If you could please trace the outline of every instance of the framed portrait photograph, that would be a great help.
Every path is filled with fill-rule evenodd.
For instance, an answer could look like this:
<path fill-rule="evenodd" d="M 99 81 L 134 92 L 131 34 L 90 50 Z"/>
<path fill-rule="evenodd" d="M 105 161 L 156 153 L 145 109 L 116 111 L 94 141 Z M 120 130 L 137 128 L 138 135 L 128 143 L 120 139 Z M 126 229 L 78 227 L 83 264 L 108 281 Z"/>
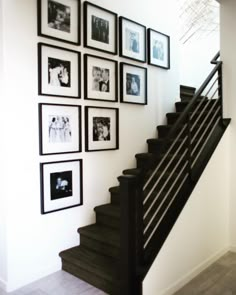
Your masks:
<path fill-rule="evenodd" d="M 80 0 L 38 0 L 38 35 L 44 37 L 50 38 L 56 40 L 62 41 L 76 45 L 80 45 L 80 4 L 81 6 Z"/>
<path fill-rule="evenodd" d="M 148 62 L 151 66 L 152 65 L 166 69 L 170 69 L 170 38 L 169 36 L 149 28 L 148 31 Z"/>
<path fill-rule="evenodd" d="M 117 14 L 113 12 L 98 6 L 89 2 L 85 1 L 84 4 L 84 46 L 90 48 L 109 53 L 115 55 L 117 54 Z"/>
<path fill-rule="evenodd" d="M 123 17 L 119 17 L 119 26 L 120 38 L 119 43 L 120 51 L 119 49 L 120 56 L 139 61 L 145 63 L 146 61 L 146 27 L 138 23 Z"/>
<path fill-rule="evenodd" d="M 39 133 L 40 155 L 46 155 L 66 153 L 72 153 L 81 152 L 81 106 L 71 105 L 51 104 L 39 103 Z"/>
<path fill-rule="evenodd" d="M 41 214 L 45 214 L 74 207 L 79 206 L 83 204 L 83 192 L 82 163 L 82 159 L 77 159 L 68 161 L 52 162 L 40 163 L 40 171 L 41 193 Z"/>
<path fill-rule="evenodd" d="M 95 151 L 114 150 L 119 148 L 119 112 L 118 108 L 94 107 L 90 107 L 86 106 L 85 109 L 85 151 Z"/>
<path fill-rule="evenodd" d="M 43 43 L 38 43 L 38 67 L 39 95 L 55 96 L 62 97 L 75 98 L 79 98 L 81 93 L 80 85 L 81 73 L 81 57 L 80 52 L 75 51 Z"/>
<path fill-rule="evenodd" d="M 120 85 L 121 93 L 120 98 L 121 102 L 125 103 L 129 103 L 146 105 L 147 103 L 147 68 L 137 66 L 130 64 L 125 63 L 121 63 L 120 66 Z"/>
<path fill-rule="evenodd" d="M 118 102 L 118 93 L 117 82 L 118 68 L 117 61 L 112 60 L 96 56 L 85 54 L 84 57 L 84 71 L 85 75 L 84 80 L 84 87 L 85 99 L 97 100 L 114 102 Z"/>

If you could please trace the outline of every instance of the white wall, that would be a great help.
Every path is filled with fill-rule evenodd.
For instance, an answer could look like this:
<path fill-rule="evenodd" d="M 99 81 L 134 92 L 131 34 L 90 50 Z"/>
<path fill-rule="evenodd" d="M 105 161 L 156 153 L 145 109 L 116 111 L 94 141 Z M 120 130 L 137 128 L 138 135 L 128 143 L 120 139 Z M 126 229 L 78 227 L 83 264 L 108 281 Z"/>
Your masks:
<path fill-rule="evenodd" d="M 229 149 L 230 145 L 231 130 L 228 128 L 209 163 L 203 173 L 190 198 L 173 228 L 158 256 L 144 281 L 144 295 L 171 295 L 185 284 L 211 263 L 225 253 L 229 248 L 229 205 L 230 161 Z"/>
<path fill-rule="evenodd" d="M 236 11 L 236 4 L 234 0 L 228 0 L 224 1 L 221 1 L 221 51 L 222 59 L 224 63 L 223 67 L 224 71 L 224 112 L 226 117 L 232 118 L 231 125 L 232 132 L 231 133 L 231 142 L 230 144 L 231 148 L 230 152 L 231 160 L 230 164 L 231 172 L 230 181 L 231 179 L 231 245 L 236 252 L 236 233 L 235 229 L 236 225 L 236 190 L 235 173 L 236 157 L 235 153 L 236 143 L 236 127 L 235 123 L 236 115 L 236 99 L 235 101 L 236 87 L 235 83 L 236 75 L 236 58 L 235 54 L 236 46 L 236 37 L 234 33 L 234 29 L 236 25 L 235 13 Z"/>
<path fill-rule="evenodd" d="M 7 256 L 6 249 L 6 214 L 5 197 L 6 187 L 4 184 L 0 195 L 0 204 L 1 202 L 0 210 L 0 288 L 5 286 L 6 278 L 7 280 L 6 265 Z M 3 88 L 4 83 L 3 80 L 3 66 L 4 68 L 3 59 L 3 21 L 2 23 L 3 12 L 2 1 L 0 1 L 0 96 L 4 101 Z M 5 158 L 5 144 L 3 141 L 5 130 L 2 130 L 2 140 L 1 144 L 0 153 L 1 173 L 1 177 L 2 183 L 5 183 L 5 179 L 4 176 L 6 169 L 4 158 Z M 1 126 L 2 126 L 6 125 L 2 117 L 0 115 L 0 122 Z"/>
<path fill-rule="evenodd" d="M 79 240 L 77 228 L 93 222 L 95 217 L 93 211 L 94 206 L 107 202 L 109 198 L 108 188 L 117 183 L 116 177 L 120 175 L 122 170 L 135 165 L 134 155 L 138 152 L 146 151 L 146 139 L 156 135 L 156 126 L 165 121 L 165 113 L 175 108 L 173 104 L 178 94 L 178 57 L 175 8 L 171 0 L 159 3 L 155 0 L 141 1 L 129 0 L 113 1 L 101 0 L 93 2 L 154 29 L 167 34 L 171 36 L 171 70 L 168 71 L 148 66 L 148 76 L 149 102 L 148 106 L 123 105 L 119 103 L 113 104 L 72 99 L 41 97 L 37 95 L 37 42 L 41 41 L 60 46 L 111 58 L 112 56 L 55 41 L 37 37 L 37 19 L 36 0 L 3 0 L 4 6 L 3 23 L 5 32 L 4 36 L 5 88 L 4 99 L 1 100 L 1 117 L 5 126 L 4 140 L 6 147 L 5 161 L 7 165 L 4 174 L 6 191 L 4 196 L 8 203 L 8 227 L 6 240 L 8 253 L 7 277 L 7 289 L 10 291 L 59 269 L 61 265 L 58 255 L 60 251 L 78 244 Z M 58 103 L 86 105 L 99 105 L 120 108 L 120 149 L 116 151 L 85 153 L 83 144 L 83 152 L 78 154 L 47 156 L 39 156 L 38 145 L 38 102 Z M 75 158 L 82 158 L 84 162 L 84 202 L 83 206 L 46 215 L 40 215 L 40 199 L 39 162 L 43 162 Z M 130 62 L 115 56 L 116 60 Z M 4 274 L 0 274 L 5 281 Z M 171 22 L 167 21 L 166 14 Z M 82 136 L 84 143 L 84 130 Z"/>
<path fill-rule="evenodd" d="M 194 87 L 199 88 L 206 78 L 214 66 L 209 63 L 219 50 L 220 47 L 219 32 L 215 32 L 211 34 L 204 37 L 195 38 L 191 39 L 186 43 L 180 45 L 180 84 Z"/>

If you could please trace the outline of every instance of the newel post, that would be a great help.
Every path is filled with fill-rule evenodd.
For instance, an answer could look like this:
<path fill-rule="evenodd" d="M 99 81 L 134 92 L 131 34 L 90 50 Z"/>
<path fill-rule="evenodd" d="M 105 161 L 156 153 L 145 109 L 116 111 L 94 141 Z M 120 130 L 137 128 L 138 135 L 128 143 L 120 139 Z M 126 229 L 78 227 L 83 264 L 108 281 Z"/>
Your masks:
<path fill-rule="evenodd" d="M 125 175 L 118 178 L 120 185 L 120 199 L 121 221 L 120 244 L 121 251 L 120 252 L 121 257 L 120 268 L 120 279 L 121 285 L 120 294 L 125 295 L 142 295 L 142 281 L 139 277 L 138 272 L 138 268 L 141 261 L 143 253 L 142 249 L 143 245 L 142 238 L 143 234 L 142 223 L 142 198 L 140 180 L 138 176 L 129 175 Z"/>

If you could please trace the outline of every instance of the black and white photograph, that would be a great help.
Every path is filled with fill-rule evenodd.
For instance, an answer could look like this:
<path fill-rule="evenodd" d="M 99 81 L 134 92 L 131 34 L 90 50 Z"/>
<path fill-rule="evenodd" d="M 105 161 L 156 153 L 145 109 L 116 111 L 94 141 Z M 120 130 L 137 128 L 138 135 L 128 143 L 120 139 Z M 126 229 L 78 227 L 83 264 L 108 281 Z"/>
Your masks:
<path fill-rule="evenodd" d="M 120 99 L 122 103 L 128 103 L 146 105 L 147 103 L 147 68 L 125 63 L 120 63 L 120 74 L 121 92 Z"/>
<path fill-rule="evenodd" d="M 71 29 L 71 7 L 60 3 L 56 1 L 52 0 L 48 0 L 48 26 L 51 28 L 62 31 L 70 33 Z"/>
<path fill-rule="evenodd" d="M 53 86 L 64 87 L 69 87 L 71 86 L 70 81 L 70 76 L 71 68 L 70 61 L 67 61 L 49 57 L 48 60 L 48 76 L 49 82 L 48 80 L 49 85 Z"/>
<path fill-rule="evenodd" d="M 119 52 L 120 56 L 128 58 L 134 60 L 142 62 L 146 62 L 146 27 L 134 21 L 128 19 L 124 17 L 120 17 L 119 20 L 119 29 L 120 33 L 119 38 L 120 36 L 119 43 Z"/>
<path fill-rule="evenodd" d="M 38 35 L 41 36 L 77 45 L 81 44 L 80 43 L 80 0 L 38 0 Z"/>
<path fill-rule="evenodd" d="M 153 65 L 161 68 L 168 69 L 170 68 L 170 38 L 169 36 L 151 29 L 149 27 L 148 32 L 148 64 Z"/>
<path fill-rule="evenodd" d="M 133 31 L 128 28 L 126 28 L 125 33 L 126 43 L 125 41 L 126 46 L 126 50 L 136 53 L 139 53 L 140 51 L 140 47 L 139 32 L 137 32 Z"/>
<path fill-rule="evenodd" d="M 137 96 L 140 95 L 140 76 L 135 74 L 130 73 L 126 73 L 126 94 L 129 95 L 133 95 Z"/>
<path fill-rule="evenodd" d="M 70 197 L 73 195 L 72 186 L 72 171 L 62 171 L 60 172 L 50 173 L 50 182 L 51 200 L 56 200 L 62 198 Z"/>
<path fill-rule="evenodd" d="M 106 20 L 95 16 L 96 15 L 92 15 L 92 19 L 91 20 L 92 22 L 91 27 L 92 25 L 91 39 L 94 40 L 105 43 L 109 44 L 109 21 Z"/>
<path fill-rule="evenodd" d="M 86 1 L 84 3 L 84 46 L 90 48 L 112 54 L 117 54 L 117 14 L 102 7 L 96 5 Z"/>
<path fill-rule="evenodd" d="M 81 56 L 80 52 L 75 51 L 51 45 L 42 43 L 38 43 L 38 68 L 39 82 L 38 87 L 39 95 L 55 96 L 60 97 L 76 98 L 80 98 L 81 92 L 80 86 L 81 72 Z"/>
<path fill-rule="evenodd" d="M 118 100 L 117 93 L 117 61 L 112 60 L 96 56 L 85 54 L 84 57 L 84 66 L 85 80 L 84 78 L 85 99 L 101 100 L 106 101 L 116 102 Z"/>
<path fill-rule="evenodd" d="M 111 141 L 110 130 L 111 119 L 108 117 L 93 117 L 93 141 Z"/>
<path fill-rule="evenodd" d="M 85 151 L 95 151 L 114 150 L 119 148 L 119 112 L 118 108 L 97 107 L 93 106 L 90 107 L 86 106 L 85 109 Z"/>
<path fill-rule="evenodd" d="M 81 107 L 73 105 L 65 105 L 53 104 L 39 103 L 39 123 L 40 145 L 40 155 L 45 155 L 65 153 L 75 153 L 81 151 Z"/>
<path fill-rule="evenodd" d="M 61 161 L 40 163 L 40 172 L 41 194 L 41 214 L 45 214 L 54 212 L 79 206 L 83 204 L 83 179 L 82 175 L 83 171 L 83 163 L 82 159 L 75 159 L 73 160 Z"/>

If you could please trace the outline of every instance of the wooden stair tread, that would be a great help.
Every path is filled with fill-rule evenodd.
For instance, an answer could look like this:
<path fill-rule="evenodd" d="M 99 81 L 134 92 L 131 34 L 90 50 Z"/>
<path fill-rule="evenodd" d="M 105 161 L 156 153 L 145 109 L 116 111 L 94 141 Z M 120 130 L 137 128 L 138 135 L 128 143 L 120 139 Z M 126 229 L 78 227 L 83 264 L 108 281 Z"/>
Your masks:
<path fill-rule="evenodd" d="M 94 224 L 79 228 L 78 231 L 81 234 L 87 237 L 98 241 L 101 243 L 105 243 L 111 246 L 116 247 L 120 247 L 120 241 L 119 232 L 113 229 L 103 226 L 95 224 Z"/>
<path fill-rule="evenodd" d="M 96 274 L 96 275 L 106 279 L 110 281 L 114 282 L 114 278 L 118 279 L 117 278 L 119 275 L 118 263 L 117 260 L 111 257 L 103 256 L 86 248 L 86 247 L 81 246 L 78 246 L 62 251 L 59 255 L 61 258 L 71 263 Z"/>
<path fill-rule="evenodd" d="M 120 218 L 120 207 L 116 205 L 108 204 L 103 204 L 105 205 L 96 206 L 94 209 L 95 212 L 98 213 L 104 214 L 112 217 L 119 218 Z"/>

